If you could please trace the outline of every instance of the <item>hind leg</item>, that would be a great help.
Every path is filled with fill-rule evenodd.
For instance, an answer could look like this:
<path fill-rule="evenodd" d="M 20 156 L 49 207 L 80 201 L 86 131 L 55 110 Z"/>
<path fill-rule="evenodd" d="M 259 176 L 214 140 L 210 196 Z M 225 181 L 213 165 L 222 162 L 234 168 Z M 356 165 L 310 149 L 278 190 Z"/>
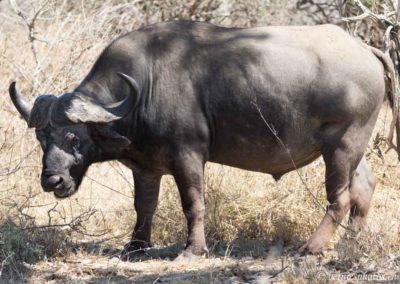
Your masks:
<path fill-rule="evenodd" d="M 370 170 L 366 162 L 365 157 L 361 159 L 362 153 L 355 152 L 348 149 L 336 149 L 333 155 L 325 155 L 324 157 L 326 164 L 326 182 L 327 198 L 330 204 L 324 217 L 317 229 L 306 244 L 299 251 L 313 254 L 320 253 L 327 244 L 350 208 L 350 223 L 353 230 L 360 230 L 366 225 L 366 220 L 375 186 L 375 179 Z M 358 164 L 359 158 L 361 160 Z"/>
<path fill-rule="evenodd" d="M 363 156 L 375 123 L 378 113 L 377 109 L 366 124 L 365 122 L 362 128 L 359 127 L 360 123 L 352 122 L 346 125 L 333 125 L 326 129 L 322 136 L 322 142 L 321 151 L 326 167 L 326 187 L 327 197 L 329 204 L 325 216 L 316 230 L 305 245 L 299 251 L 303 253 L 319 253 L 327 244 L 347 213 L 352 209 L 350 216 L 351 222 L 355 227 L 362 227 L 369 209 L 370 203 L 374 189 L 375 181 L 369 169 Z"/>
<path fill-rule="evenodd" d="M 327 197 L 329 204 L 327 211 L 323 219 L 317 229 L 312 235 L 308 241 L 300 250 L 299 252 L 315 254 L 321 252 L 322 250 L 328 243 L 337 228 L 351 207 L 351 197 L 349 189 L 351 174 L 355 169 L 362 156 L 362 153 L 357 153 L 348 145 L 344 145 L 342 144 L 340 148 L 328 147 L 323 156 L 326 166 L 326 185 Z"/>
<path fill-rule="evenodd" d="M 350 194 L 351 204 L 350 217 L 349 222 L 354 230 L 358 231 L 364 228 L 366 224 L 366 219 L 370 206 L 373 193 L 375 188 L 376 182 L 375 178 L 371 172 L 364 157 L 359 164 L 352 178 L 350 186 Z"/>

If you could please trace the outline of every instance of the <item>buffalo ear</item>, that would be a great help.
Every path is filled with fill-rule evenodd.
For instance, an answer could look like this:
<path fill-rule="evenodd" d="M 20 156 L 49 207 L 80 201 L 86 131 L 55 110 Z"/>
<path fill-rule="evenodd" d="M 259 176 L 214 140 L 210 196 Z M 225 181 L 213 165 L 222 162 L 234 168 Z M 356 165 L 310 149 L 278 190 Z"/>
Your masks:
<path fill-rule="evenodd" d="M 121 135 L 110 127 L 111 126 L 103 125 L 96 125 L 95 127 L 96 137 L 97 142 L 103 146 L 101 147 L 106 147 L 110 149 L 114 149 L 121 150 L 126 149 L 130 146 L 131 142 L 127 137 Z"/>

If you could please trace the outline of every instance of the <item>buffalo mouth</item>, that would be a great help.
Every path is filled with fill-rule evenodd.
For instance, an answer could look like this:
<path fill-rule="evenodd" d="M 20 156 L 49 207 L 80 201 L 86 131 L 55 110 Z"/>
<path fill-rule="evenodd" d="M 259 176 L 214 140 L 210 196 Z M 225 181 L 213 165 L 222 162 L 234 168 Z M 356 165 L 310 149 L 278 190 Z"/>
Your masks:
<path fill-rule="evenodd" d="M 47 177 L 47 182 L 45 177 L 42 180 L 42 186 L 45 192 L 53 192 L 54 196 L 59 199 L 67 198 L 75 193 L 77 188 L 75 180 L 71 177 L 66 175 L 56 175 L 58 176 L 52 175 L 54 176 Z M 53 181 L 53 184 L 49 184 L 48 180 Z M 57 180 L 56 184 L 53 180 Z"/>
<path fill-rule="evenodd" d="M 69 197 L 74 194 L 76 190 L 75 191 L 75 186 L 71 184 L 70 186 L 66 187 L 65 186 L 60 188 L 55 188 L 53 191 L 54 196 L 59 199 L 61 199 Z"/>

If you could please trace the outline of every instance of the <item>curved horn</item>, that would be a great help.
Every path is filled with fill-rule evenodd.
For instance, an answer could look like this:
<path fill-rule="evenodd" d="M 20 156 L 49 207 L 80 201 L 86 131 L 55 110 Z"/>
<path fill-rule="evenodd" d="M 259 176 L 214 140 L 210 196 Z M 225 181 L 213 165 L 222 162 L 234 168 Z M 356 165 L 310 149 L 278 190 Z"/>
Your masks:
<path fill-rule="evenodd" d="M 140 96 L 139 86 L 135 80 L 126 74 L 118 73 L 119 76 L 128 84 L 130 91 L 129 95 L 124 99 L 118 102 L 108 105 L 102 105 L 98 103 L 92 98 L 84 95 L 78 92 L 65 94 L 59 97 L 57 101 L 53 106 L 51 112 L 50 123 L 57 126 L 64 126 L 69 124 L 84 123 L 107 123 L 121 119 L 124 117 L 137 106 Z"/>
<path fill-rule="evenodd" d="M 28 123 L 29 119 L 32 109 L 32 105 L 25 101 L 20 95 L 16 89 L 16 82 L 12 82 L 9 87 L 9 94 L 14 105 L 18 111 Z"/>
<path fill-rule="evenodd" d="M 123 118 L 124 117 L 132 110 L 136 107 L 139 101 L 140 95 L 139 87 L 136 81 L 131 77 L 123 73 L 117 72 L 118 76 L 124 80 L 128 85 L 130 90 L 130 94 L 124 99 L 123 100 L 104 107 L 107 111 L 117 117 Z"/>

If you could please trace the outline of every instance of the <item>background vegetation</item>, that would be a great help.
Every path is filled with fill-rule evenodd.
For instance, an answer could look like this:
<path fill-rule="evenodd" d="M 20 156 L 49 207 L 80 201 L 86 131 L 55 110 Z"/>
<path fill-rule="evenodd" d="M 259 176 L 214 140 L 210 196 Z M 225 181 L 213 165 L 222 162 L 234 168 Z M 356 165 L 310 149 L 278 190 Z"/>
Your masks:
<path fill-rule="evenodd" d="M 185 241 L 185 224 L 175 183 L 171 177 L 164 177 L 157 214 L 154 221 L 153 242 L 162 249 L 152 252 L 140 262 L 122 263 L 115 259 L 109 260 L 129 240 L 135 219 L 133 207 L 133 186 L 130 172 L 116 161 L 92 166 L 79 192 L 70 199 L 60 201 L 40 189 L 41 151 L 33 133 L 19 117 L 9 99 L 7 91 L 10 81 L 16 80 L 21 93 L 31 100 L 43 93 L 61 94 L 74 88 L 86 74 L 100 52 L 110 41 L 119 35 L 147 24 L 174 19 L 188 19 L 206 21 L 225 26 L 287 25 L 333 23 L 341 25 L 363 40 L 379 47 L 382 43 L 382 35 L 376 24 L 367 19 L 358 23 L 344 24 L 340 16 L 353 16 L 361 13 L 353 1 L 293 0 L 190 0 L 142 1 L 104 0 L 63 0 L 11 1 L 0 0 L 0 270 L 0 281 L 55 282 L 115 282 L 144 281 L 183 282 L 266 281 L 271 277 L 283 282 L 328 281 L 328 273 L 351 273 L 355 276 L 366 272 L 389 277 L 399 270 L 400 191 L 399 168 L 394 151 L 386 152 L 382 137 L 387 135 L 391 111 L 384 107 L 366 155 L 378 182 L 369 220 L 369 229 L 355 239 L 346 236 L 346 232 L 340 230 L 332 244 L 332 248 L 323 259 L 297 259 L 293 254 L 312 232 L 324 214 L 315 201 L 326 204 L 324 185 L 324 165 L 321 159 L 298 172 L 289 173 L 276 183 L 269 176 L 208 163 L 205 176 L 207 212 L 206 234 L 213 256 L 209 259 L 192 264 L 176 264 L 168 261 Z M 382 13 L 393 9 L 393 1 L 363 1 L 370 9 Z"/>

